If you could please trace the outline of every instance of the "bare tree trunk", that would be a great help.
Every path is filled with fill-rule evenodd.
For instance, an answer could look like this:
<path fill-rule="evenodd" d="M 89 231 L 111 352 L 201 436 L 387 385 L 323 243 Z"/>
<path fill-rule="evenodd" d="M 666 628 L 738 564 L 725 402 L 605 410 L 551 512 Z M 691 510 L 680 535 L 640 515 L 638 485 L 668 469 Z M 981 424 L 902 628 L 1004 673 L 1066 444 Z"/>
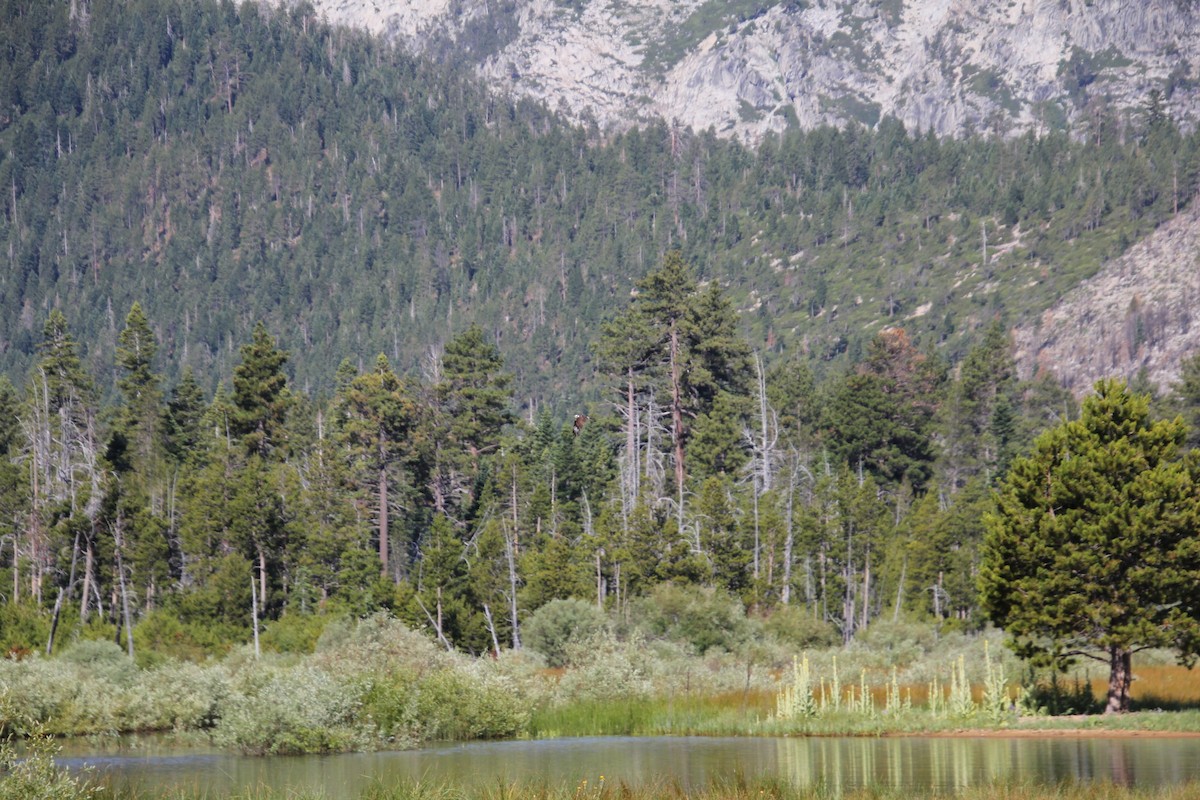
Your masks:
<path fill-rule="evenodd" d="M 130 658 L 134 658 L 134 648 L 129 600 L 122 553 L 123 549 L 123 521 L 119 513 L 114 524 L 114 537 L 117 572 L 120 593 L 122 604 L 122 615 L 125 629 L 127 645 L 127 651 Z"/>
<path fill-rule="evenodd" d="M 868 546 L 865 558 L 862 588 L 861 621 L 860 628 L 865 629 L 868 625 L 869 619 L 870 597 L 870 580 L 871 576 L 870 563 L 870 550 Z"/>
<path fill-rule="evenodd" d="M 627 474 L 625 490 L 626 500 L 623 504 L 626 529 L 628 524 L 628 513 L 634 506 L 640 490 L 639 443 L 639 415 L 636 402 L 636 395 L 633 370 L 630 366 L 627 377 L 626 394 L 626 466 Z"/>
<path fill-rule="evenodd" d="M 379 530 L 379 556 L 381 564 L 381 572 L 384 577 L 389 577 L 389 512 L 388 483 L 386 465 L 381 461 L 378 476 Z M 380 454 L 382 459 L 383 446 L 381 433 Z"/>
<path fill-rule="evenodd" d="M 500 647 L 494 621 L 488 604 L 485 601 L 482 605 L 486 622 L 492 642 L 494 655 L 497 659 L 500 654 Z"/>
<path fill-rule="evenodd" d="M 798 455 L 793 451 L 792 456 L 794 460 L 790 478 L 786 506 L 785 537 L 783 559 L 783 571 L 781 593 L 781 603 L 788 606 L 790 602 L 793 561 L 794 538 L 794 502 L 799 472 Z"/>
<path fill-rule="evenodd" d="M 686 475 L 684 460 L 683 435 L 683 416 L 679 345 L 679 334 L 676 320 L 672 320 L 670 332 L 671 415 L 672 419 L 672 439 L 674 451 L 674 467 L 677 501 L 677 523 L 679 531 L 684 531 L 684 487 Z"/>
<path fill-rule="evenodd" d="M 60 586 L 57 596 L 53 612 L 50 630 L 46 647 L 46 655 L 50 656 L 52 652 L 56 631 L 60 616 L 63 596 L 63 590 Z"/>
<path fill-rule="evenodd" d="M 509 592 L 510 614 L 512 633 L 512 644 L 513 650 L 521 650 L 520 630 L 518 612 L 518 576 L 516 566 L 516 534 L 515 529 L 511 532 L 505 531 L 505 545 L 506 557 L 509 575 Z"/>
<path fill-rule="evenodd" d="M 415 600 L 435 630 L 436 635 L 439 641 L 443 644 L 447 651 L 453 651 L 452 646 L 444 634 L 442 629 L 441 596 L 441 588 L 439 587 L 437 591 L 437 614 L 436 619 L 429 611 L 418 594 L 414 595 Z"/>
<path fill-rule="evenodd" d="M 265 551 L 260 543 L 257 547 L 259 567 L 259 589 L 258 594 L 260 607 L 265 609 L 267 604 L 267 572 L 265 556 Z"/>
<path fill-rule="evenodd" d="M 759 503 L 759 494 L 756 479 L 753 491 L 753 505 L 752 509 L 753 515 L 754 536 L 752 558 L 753 577 L 756 585 L 760 578 L 760 559 L 761 541 L 760 526 Z"/>
<path fill-rule="evenodd" d="M 258 596 L 255 577 L 251 576 L 252 602 L 252 611 L 253 631 L 255 658 L 259 658 L 261 654 L 260 648 L 259 629 L 259 611 Z"/>
<path fill-rule="evenodd" d="M 86 624 L 90 613 L 90 597 L 94 575 L 94 553 L 93 538 L 89 537 L 85 542 L 84 557 L 84 570 L 81 603 L 81 622 Z"/>

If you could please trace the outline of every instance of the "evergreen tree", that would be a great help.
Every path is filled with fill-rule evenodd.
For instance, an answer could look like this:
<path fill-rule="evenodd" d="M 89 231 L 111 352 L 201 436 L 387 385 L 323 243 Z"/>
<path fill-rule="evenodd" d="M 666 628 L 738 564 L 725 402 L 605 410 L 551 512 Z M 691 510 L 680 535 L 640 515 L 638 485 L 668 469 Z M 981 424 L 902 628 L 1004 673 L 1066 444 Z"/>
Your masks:
<path fill-rule="evenodd" d="M 709 411 L 720 391 L 743 392 L 749 371 L 748 347 L 737 333 L 736 318 L 728 301 L 715 285 L 701 291 L 681 252 L 672 250 L 664 256 L 662 266 L 637 283 L 637 293 L 628 309 L 605 327 L 596 349 L 611 373 L 625 386 L 624 404 L 618 408 L 627 416 L 627 460 L 635 457 L 640 446 L 638 429 L 643 413 L 639 405 L 638 391 L 645 386 L 658 406 L 664 408 L 669 419 L 670 450 L 673 469 L 677 528 L 684 529 L 684 497 L 687 474 L 684 455 L 693 419 Z M 650 427 L 658 423 L 648 411 L 645 423 L 649 434 Z"/>
<path fill-rule="evenodd" d="M 447 343 L 441 365 L 441 379 L 434 388 L 438 403 L 436 424 L 440 427 L 434 493 L 436 507 L 440 511 L 473 499 L 476 493 L 475 484 L 480 472 L 480 458 L 497 449 L 503 427 L 512 422 L 510 385 L 512 377 L 503 370 L 503 360 L 495 346 L 485 340 L 482 328 L 472 324 L 462 333 Z"/>
<path fill-rule="evenodd" d="M 288 359 L 287 354 L 279 349 L 261 321 L 256 326 L 250 343 L 242 345 L 239 351 L 241 361 L 233 371 L 233 396 L 234 412 L 231 419 L 230 433 L 241 440 L 247 452 L 266 457 L 283 446 L 286 420 L 291 398 L 283 368 Z"/>
<path fill-rule="evenodd" d="M 961 364 L 957 379 L 950 388 L 948 400 L 941 409 L 945 436 L 942 459 L 950 490 L 956 491 L 977 475 L 982 475 L 986 484 L 1002 473 L 1010 456 L 1014 438 L 1013 420 L 1018 402 L 1016 372 L 1007 333 L 1001 322 L 997 321 L 988 330 L 980 344 L 971 350 Z"/>
<path fill-rule="evenodd" d="M 185 368 L 178 384 L 172 390 L 163 413 L 162 426 L 165 451 L 177 465 L 200 457 L 203 438 L 202 423 L 206 408 L 203 392 L 190 368 Z"/>
<path fill-rule="evenodd" d="M 941 377 L 936 364 L 914 348 L 903 330 L 893 329 L 880 334 L 872 341 L 867 359 L 852 373 L 837 383 L 822 412 L 825 441 L 842 462 L 852 469 L 869 471 L 890 488 L 905 484 L 919 491 L 932 472 L 933 452 L 928 430 L 939 399 Z"/>
<path fill-rule="evenodd" d="M 396 469 L 404 467 L 411 473 L 422 450 L 423 427 L 418 403 L 408 388 L 394 373 L 386 357 L 382 354 L 377 357 L 374 371 L 355 377 L 340 395 L 341 432 L 354 458 L 365 464 L 368 483 L 374 487 L 378 540 L 378 552 L 382 573 L 391 577 L 390 554 L 390 516 L 393 503 L 393 487 L 403 480 L 403 476 L 394 475 Z M 407 567 L 402 556 L 399 563 L 400 575 Z"/>
<path fill-rule="evenodd" d="M 994 509 L 988 516 L 979 583 L 984 606 L 991 619 L 1007 631 L 1019 655 L 1059 664 L 1081 656 L 1109 664 L 1108 713 L 1129 710 L 1132 654 L 1149 647 L 1173 647 L 1186 662 L 1200 654 L 1200 618 L 1197 588 L 1200 584 L 1200 554 L 1194 534 L 1200 524 L 1200 458 L 1178 456 L 1186 431 L 1182 421 L 1152 421 L 1147 396 L 1132 395 L 1119 381 L 1100 381 L 1083 405 L 1082 418 L 1061 424 L 1038 438 L 1030 455 L 1015 460 L 997 495 Z"/>

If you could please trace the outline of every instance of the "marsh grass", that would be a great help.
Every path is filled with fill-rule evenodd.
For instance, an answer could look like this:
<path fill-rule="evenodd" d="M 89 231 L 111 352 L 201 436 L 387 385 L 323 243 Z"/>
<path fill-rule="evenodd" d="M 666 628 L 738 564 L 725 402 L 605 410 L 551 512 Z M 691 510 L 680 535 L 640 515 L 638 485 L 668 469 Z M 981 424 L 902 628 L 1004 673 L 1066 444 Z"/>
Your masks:
<path fill-rule="evenodd" d="M 652 697 L 636 696 L 577 701 L 551 705 L 535 710 L 531 716 L 529 734 L 534 738 L 551 738 L 561 736 L 630 735 L 714 735 L 746 732 L 748 727 L 767 717 L 773 708 L 774 693 L 766 690 L 713 695 L 685 694 Z"/>

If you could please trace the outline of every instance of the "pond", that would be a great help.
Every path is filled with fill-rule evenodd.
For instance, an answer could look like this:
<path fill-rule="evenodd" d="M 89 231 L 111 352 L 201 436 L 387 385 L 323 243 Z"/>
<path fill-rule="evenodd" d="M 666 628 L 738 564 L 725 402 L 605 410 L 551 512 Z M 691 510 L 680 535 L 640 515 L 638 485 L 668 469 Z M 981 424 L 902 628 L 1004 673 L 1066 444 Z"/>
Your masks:
<path fill-rule="evenodd" d="M 138 740 L 112 753 L 83 752 L 84 743 L 75 743 L 62 751 L 57 761 L 73 769 L 91 768 L 94 774 L 145 793 L 160 793 L 175 789 L 201 789 L 210 794 L 266 788 L 317 793 L 332 800 L 351 800 L 373 785 L 415 780 L 457 785 L 496 781 L 545 782 L 554 785 L 622 781 L 634 785 L 666 779 L 689 787 L 740 774 L 749 779 L 769 776 L 800 787 L 821 785 L 836 792 L 868 787 L 950 790 L 1002 782 L 1043 783 L 1102 781 L 1145 788 L 1200 780 L 1200 737 L 1085 737 L 1058 735 L 1043 737 L 742 738 L 658 737 L 601 737 L 443 745 L 419 750 L 318 756 L 254 758 L 201 749 L 166 749 L 151 740 Z"/>

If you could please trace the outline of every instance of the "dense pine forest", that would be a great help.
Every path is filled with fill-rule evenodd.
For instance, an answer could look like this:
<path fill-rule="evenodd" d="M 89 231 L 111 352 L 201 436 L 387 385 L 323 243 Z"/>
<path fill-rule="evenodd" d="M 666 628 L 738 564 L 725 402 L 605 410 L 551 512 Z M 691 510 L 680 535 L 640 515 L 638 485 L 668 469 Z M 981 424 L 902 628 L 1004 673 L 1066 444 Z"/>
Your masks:
<path fill-rule="evenodd" d="M 621 612 L 662 583 L 727 593 L 801 642 L 847 642 L 876 619 L 919 618 L 970 631 L 984 626 L 975 586 L 983 511 L 995 481 L 1041 429 L 1075 414 L 1075 400 L 1049 375 L 1017 380 L 1006 327 L 1038 310 L 1191 200 L 1200 172 L 1200 137 L 1180 134 L 1153 94 L 1137 116 L 1097 106 L 1086 131 L 942 141 L 884 121 L 875 129 L 795 131 L 754 148 L 666 124 L 616 133 L 567 126 L 545 109 L 489 96 L 468 77 L 315 19 L 310 8 L 184 1 L 4 2 L 0 78 L 0 234 L 6 244 L 0 288 L 0 566 L 5 570 L 0 647 L 36 650 L 74 634 L 117 637 L 140 657 L 217 653 L 269 626 L 324 613 L 390 612 L 449 646 L 476 653 L 521 645 L 521 621 L 554 598 L 577 598 Z M 1200 398 L 1199 364 L 1169 402 L 1188 412 Z"/>
<path fill-rule="evenodd" d="M 797 130 L 754 149 L 667 123 L 620 133 L 566 126 L 546 109 L 493 96 L 448 63 L 416 59 L 364 34 L 326 26 L 303 4 L 282 8 L 206 0 L 4 1 L 0 73 L 0 259 L 0 368 L 20 379 L 34 363 L 40 326 L 52 308 L 61 308 L 80 339 L 81 356 L 107 400 L 115 386 L 114 347 L 122 316 L 135 300 L 144 306 L 162 346 L 163 374 L 176 381 L 188 365 L 209 393 L 230 374 L 240 343 L 261 320 L 296 357 L 290 367 L 299 389 L 328 395 L 343 357 L 365 368 L 379 351 L 409 375 L 473 321 L 506 353 L 521 406 L 550 404 L 563 413 L 577 399 L 601 399 L 589 348 L 599 323 L 621 309 L 637 279 L 656 267 L 667 250 L 679 248 L 698 276 L 726 287 L 753 347 L 767 354 L 800 350 L 821 365 L 859 360 L 881 327 L 902 324 L 921 347 L 936 347 L 954 364 L 998 312 L 1013 324 L 1039 310 L 1189 201 L 1200 177 L 1197 136 L 1181 136 L 1153 94 L 1139 113 L 1118 112 L 1097 99 L 1085 131 L 1043 131 L 1007 141 L 984 133 L 964 140 L 938 140 L 885 119 L 875 128 Z"/>

